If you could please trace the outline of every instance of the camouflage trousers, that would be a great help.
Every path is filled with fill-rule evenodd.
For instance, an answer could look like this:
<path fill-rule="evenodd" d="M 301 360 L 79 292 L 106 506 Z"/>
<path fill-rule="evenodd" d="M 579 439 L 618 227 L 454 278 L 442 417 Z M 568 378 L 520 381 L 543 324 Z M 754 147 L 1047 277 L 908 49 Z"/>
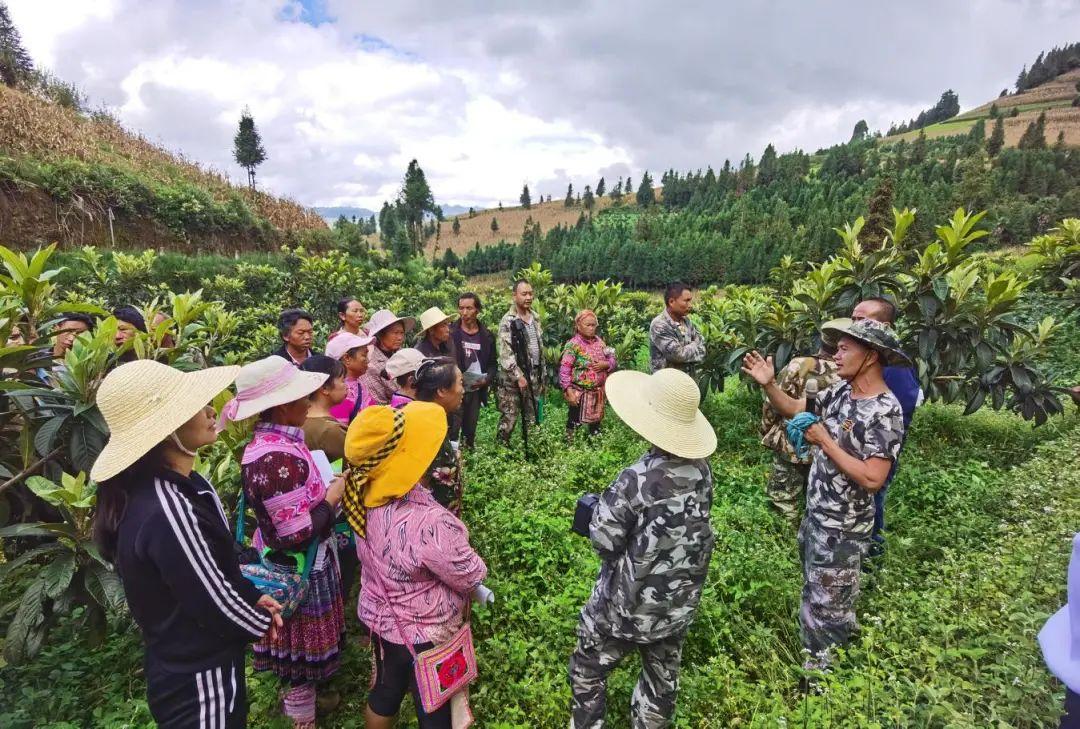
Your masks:
<path fill-rule="evenodd" d="M 767 494 L 773 506 L 779 514 L 797 526 L 799 520 L 799 501 L 805 491 L 809 470 L 809 464 L 793 463 L 778 453 L 773 455 L 773 467 L 767 485 Z"/>
<path fill-rule="evenodd" d="M 808 516 L 803 519 L 798 538 L 802 559 L 804 581 L 800 613 L 800 624 L 803 647 L 810 653 L 805 662 L 806 669 L 822 669 L 828 666 L 830 659 L 830 647 L 846 645 L 858 627 L 855 606 L 860 590 L 861 564 L 871 545 L 870 535 L 858 536 L 838 530 L 824 528 Z"/>
<path fill-rule="evenodd" d="M 593 632 L 587 632 L 579 627 L 577 645 L 569 664 L 569 678 L 572 694 L 571 717 L 571 729 L 599 729 L 603 727 L 606 708 L 606 683 L 608 675 L 629 653 L 639 652 L 643 668 L 631 698 L 631 726 L 635 729 L 657 729 L 669 726 L 674 715 L 684 632 L 650 643 L 636 643 Z"/>
<path fill-rule="evenodd" d="M 532 398 L 526 390 L 523 394 L 514 382 L 506 383 L 500 380 L 496 389 L 497 406 L 500 414 L 498 429 L 498 438 L 508 442 L 516 425 L 521 410 L 522 402 L 524 402 L 525 412 L 524 416 L 527 420 L 527 425 L 530 429 L 535 427 L 535 417 Z M 542 392 L 537 388 L 534 395 L 538 401 Z"/>

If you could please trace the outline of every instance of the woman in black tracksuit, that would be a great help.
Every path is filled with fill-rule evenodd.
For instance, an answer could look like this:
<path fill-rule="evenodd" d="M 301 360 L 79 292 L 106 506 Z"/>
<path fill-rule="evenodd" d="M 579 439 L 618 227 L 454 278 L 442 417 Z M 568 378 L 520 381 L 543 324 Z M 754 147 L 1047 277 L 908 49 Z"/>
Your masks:
<path fill-rule="evenodd" d="M 244 663 L 246 647 L 280 623 L 278 603 L 260 593 L 241 573 L 227 519 L 213 487 L 192 469 L 196 449 L 216 439 L 214 410 L 206 404 L 235 378 L 238 367 L 225 367 L 185 374 L 157 362 L 141 360 L 119 366 L 105 379 L 98 393 L 98 404 L 111 430 L 110 441 L 92 469 L 92 478 L 100 483 L 94 533 L 104 557 L 116 566 L 131 611 L 142 632 L 146 648 L 145 667 L 149 708 L 158 726 L 179 729 L 232 729 L 246 726 L 247 709 Z"/>

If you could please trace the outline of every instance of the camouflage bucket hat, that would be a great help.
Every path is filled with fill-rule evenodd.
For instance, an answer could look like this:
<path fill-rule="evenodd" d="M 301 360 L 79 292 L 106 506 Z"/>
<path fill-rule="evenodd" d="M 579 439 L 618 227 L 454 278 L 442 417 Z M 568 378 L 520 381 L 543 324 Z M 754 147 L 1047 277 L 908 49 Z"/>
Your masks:
<path fill-rule="evenodd" d="M 836 348 L 839 338 L 838 330 L 842 330 L 848 328 L 854 321 L 849 318 L 845 317 L 831 320 L 824 323 L 821 327 L 821 339 L 824 344 Z"/>
<path fill-rule="evenodd" d="M 854 322 L 849 319 L 847 324 L 839 324 L 835 321 L 827 322 L 822 328 L 822 337 L 833 337 L 838 341 L 841 336 L 847 336 L 858 341 L 880 353 L 886 365 L 911 365 L 911 360 L 901 349 L 898 341 L 890 326 L 874 320 L 866 319 Z"/>

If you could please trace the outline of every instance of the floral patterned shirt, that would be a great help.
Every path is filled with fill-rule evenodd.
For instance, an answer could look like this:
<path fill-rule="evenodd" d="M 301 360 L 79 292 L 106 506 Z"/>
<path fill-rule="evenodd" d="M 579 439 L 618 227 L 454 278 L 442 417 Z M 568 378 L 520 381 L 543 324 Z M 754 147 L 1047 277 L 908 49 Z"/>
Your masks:
<path fill-rule="evenodd" d="M 607 348 L 603 340 L 598 335 L 588 340 L 578 333 L 565 344 L 561 359 L 559 373 L 560 387 L 564 390 L 572 385 L 583 390 L 601 389 L 609 373 L 615 370 L 616 364 L 614 353 Z M 609 368 L 606 372 L 590 369 L 590 364 L 607 361 Z"/>

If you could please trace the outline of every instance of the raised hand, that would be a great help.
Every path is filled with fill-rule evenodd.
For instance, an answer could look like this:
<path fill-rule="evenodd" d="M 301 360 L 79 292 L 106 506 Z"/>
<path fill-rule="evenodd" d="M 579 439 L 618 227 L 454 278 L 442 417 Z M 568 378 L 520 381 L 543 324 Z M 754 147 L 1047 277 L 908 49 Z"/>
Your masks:
<path fill-rule="evenodd" d="M 775 379 L 775 369 L 772 357 L 762 358 L 760 354 L 755 350 L 750 352 L 745 355 L 741 369 L 742 372 L 750 377 L 761 386 L 766 386 Z"/>

